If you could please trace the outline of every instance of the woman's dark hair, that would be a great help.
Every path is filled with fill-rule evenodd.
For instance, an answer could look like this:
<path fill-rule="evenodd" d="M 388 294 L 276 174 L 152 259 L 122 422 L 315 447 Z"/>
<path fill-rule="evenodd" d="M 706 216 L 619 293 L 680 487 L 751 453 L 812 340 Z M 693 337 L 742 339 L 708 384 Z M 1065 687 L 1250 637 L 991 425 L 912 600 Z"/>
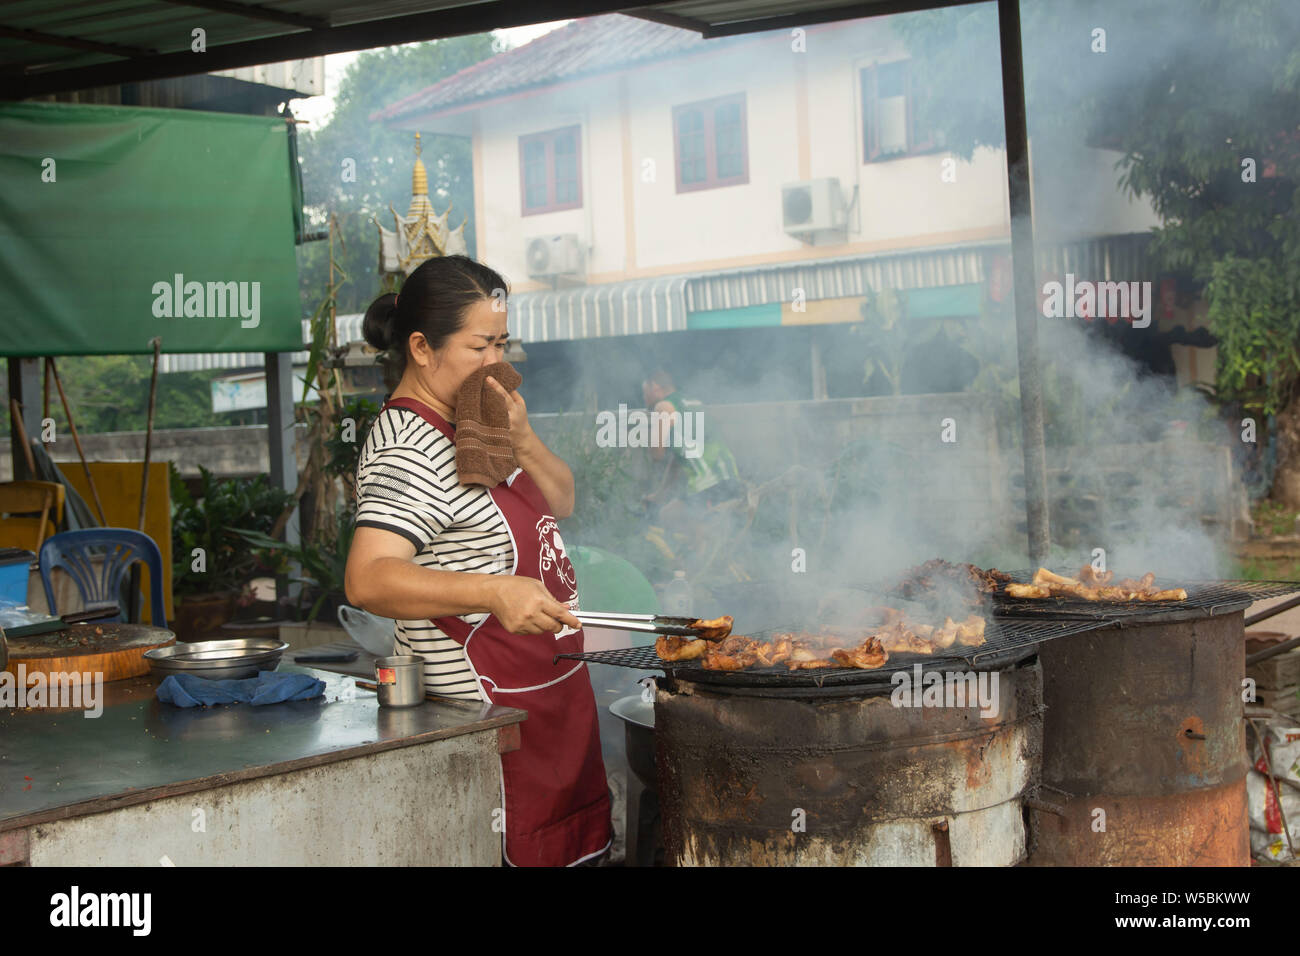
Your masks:
<path fill-rule="evenodd" d="M 398 294 L 388 293 L 375 300 L 365 312 L 362 330 L 366 343 L 386 353 L 384 361 L 390 374 L 399 379 L 407 362 L 407 344 L 411 333 L 422 332 L 432 350 L 440 348 L 450 336 L 462 328 L 466 311 L 478 300 L 499 297 L 504 301 L 509 289 L 502 276 L 487 266 L 461 254 L 429 258 L 408 276 Z"/>

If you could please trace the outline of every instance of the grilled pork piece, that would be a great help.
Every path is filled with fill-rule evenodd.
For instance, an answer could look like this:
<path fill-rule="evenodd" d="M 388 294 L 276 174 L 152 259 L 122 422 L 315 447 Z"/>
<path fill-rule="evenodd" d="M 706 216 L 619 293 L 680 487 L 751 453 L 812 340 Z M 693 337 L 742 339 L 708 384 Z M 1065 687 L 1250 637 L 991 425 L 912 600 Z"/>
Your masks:
<path fill-rule="evenodd" d="M 870 637 L 859 646 L 851 650 L 839 649 L 831 651 L 832 659 L 841 666 L 862 669 L 876 669 L 884 665 L 888 660 L 889 655 L 878 638 Z"/>
<path fill-rule="evenodd" d="M 688 626 L 697 631 L 699 638 L 706 640 L 721 640 L 730 634 L 735 619 L 728 614 L 718 618 L 706 620 L 695 619 Z"/>
<path fill-rule="evenodd" d="M 986 623 L 985 619 L 977 615 L 970 615 L 962 622 L 956 625 L 956 640 L 961 646 L 975 647 L 983 645 L 986 641 L 985 636 Z"/>
<path fill-rule="evenodd" d="M 663 661 L 684 661 L 698 658 L 705 654 L 708 648 L 708 643 L 703 640 L 692 640 L 678 636 L 668 636 L 664 635 L 657 638 L 655 646 L 656 652 Z"/>
<path fill-rule="evenodd" d="M 931 641 L 924 639 L 908 627 L 901 623 L 897 623 L 880 630 L 873 636 L 867 638 L 867 642 L 877 641 L 887 653 L 933 654 L 935 646 Z"/>
<path fill-rule="evenodd" d="M 731 671 L 744 669 L 758 663 L 758 642 L 749 637 L 736 635 L 728 637 L 715 645 L 705 654 L 702 664 L 706 669 Z"/>
<path fill-rule="evenodd" d="M 1181 588 L 1159 590 L 1154 587 L 1155 575 L 1150 571 L 1138 579 L 1126 578 L 1112 583 L 1113 571 L 1100 574 L 1089 565 L 1080 570 L 1078 578 L 1062 576 L 1040 567 L 1036 572 L 1031 584 L 1008 584 L 1004 591 L 1010 597 L 1036 599 L 1051 597 L 1061 597 L 1094 602 L 1117 601 L 1178 601 L 1187 599 L 1187 591 Z"/>
<path fill-rule="evenodd" d="M 702 661 L 702 666 L 707 669 L 714 670 L 731 671 L 742 670 L 752 666 L 758 662 L 758 655 L 753 651 L 742 651 L 732 654 L 722 654 L 715 652 L 706 653 Z"/>
<path fill-rule="evenodd" d="M 1004 590 L 1009 597 L 1039 599 L 1051 597 L 1051 591 L 1047 587 L 1031 584 L 1009 583 Z"/>
<path fill-rule="evenodd" d="M 948 590 L 974 588 L 969 604 L 979 604 L 979 594 L 990 594 L 1000 590 L 1001 586 L 1011 581 L 1011 575 L 996 569 L 983 569 L 971 564 L 958 564 L 939 559 L 933 559 L 906 571 L 894 591 L 906 599 L 920 599 L 941 588 Z"/>

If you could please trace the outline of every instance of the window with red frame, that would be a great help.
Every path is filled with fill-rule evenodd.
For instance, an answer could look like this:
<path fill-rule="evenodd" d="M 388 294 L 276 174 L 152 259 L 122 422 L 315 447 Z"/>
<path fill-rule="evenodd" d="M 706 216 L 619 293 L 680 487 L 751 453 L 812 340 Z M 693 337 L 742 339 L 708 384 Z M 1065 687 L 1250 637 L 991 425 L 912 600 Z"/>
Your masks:
<path fill-rule="evenodd" d="M 863 114 L 863 161 L 868 162 L 918 154 L 934 150 L 940 145 L 938 135 L 919 119 L 920 108 L 927 100 L 929 90 L 912 68 L 912 60 L 875 64 L 860 71 L 861 99 Z"/>
<path fill-rule="evenodd" d="M 745 98 L 743 93 L 677 106 L 673 110 L 677 192 L 682 192 L 748 183 L 748 169 Z"/>
<path fill-rule="evenodd" d="M 523 215 L 550 212 L 581 207 L 582 201 L 580 180 L 579 127 L 573 126 L 520 137 L 521 201 Z"/>

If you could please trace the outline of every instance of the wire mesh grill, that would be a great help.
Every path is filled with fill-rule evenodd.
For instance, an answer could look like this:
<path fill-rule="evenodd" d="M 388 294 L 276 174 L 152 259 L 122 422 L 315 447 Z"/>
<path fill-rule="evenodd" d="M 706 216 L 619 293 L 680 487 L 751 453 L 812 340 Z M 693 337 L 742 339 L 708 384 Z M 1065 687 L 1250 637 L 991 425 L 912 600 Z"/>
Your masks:
<path fill-rule="evenodd" d="M 1010 598 L 1000 592 L 994 596 L 993 608 L 995 616 L 1028 617 L 1076 618 L 1106 620 L 1153 616 L 1184 611 L 1208 611 L 1210 615 L 1235 611 L 1256 601 L 1279 597 L 1300 591 L 1300 582 L 1271 580 L 1192 580 L 1188 581 L 1157 581 L 1160 587 L 1183 587 L 1189 596 L 1183 601 L 1115 602 L 1052 597 L 1041 599 Z M 1021 583 L 1030 583 L 1034 572 L 1022 569 L 1010 572 L 1014 580 Z"/>
<path fill-rule="evenodd" d="M 920 665 L 923 670 L 998 670 L 1008 667 L 1033 654 L 1036 647 L 1043 642 L 1104 627 L 1106 622 L 1093 620 L 1008 619 L 988 621 L 985 634 L 986 643 L 976 648 L 952 648 L 933 655 L 891 653 L 888 662 L 879 669 L 833 668 L 789 671 L 783 664 L 768 668 L 754 668 L 738 671 L 722 671 L 706 669 L 700 661 L 665 662 L 659 658 L 653 646 L 648 646 L 565 654 L 559 657 L 642 670 L 660 670 L 673 677 L 703 683 L 753 687 L 828 687 L 852 685 L 889 685 L 893 673 Z M 799 630 L 793 627 L 748 634 L 759 641 L 776 632 Z"/>

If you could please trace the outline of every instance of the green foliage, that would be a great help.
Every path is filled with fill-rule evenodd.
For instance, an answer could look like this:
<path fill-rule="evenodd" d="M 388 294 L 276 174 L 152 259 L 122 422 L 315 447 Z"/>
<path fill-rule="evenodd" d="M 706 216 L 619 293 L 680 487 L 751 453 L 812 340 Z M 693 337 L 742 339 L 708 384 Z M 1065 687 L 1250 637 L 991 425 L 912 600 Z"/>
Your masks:
<path fill-rule="evenodd" d="M 573 415 L 534 423 L 547 446 L 569 466 L 574 475 L 577 501 L 574 514 L 559 523 L 566 543 L 605 548 L 628 560 L 651 579 L 671 575 L 666 558 L 645 536 L 651 522 L 648 512 L 641 507 L 642 497 L 650 491 L 644 459 L 626 454 L 626 449 L 599 447 L 590 417 Z"/>
<path fill-rule="evenodd" d="M 868 383 L 877 372 L 887 381 L 892 395 L 900 395 L 903 360 L 918 333 L 918 324 L 905 321 L 906 306 L 901 296 L 896 290 L 888 289 L 878 293 L 868 288 L 865 299 L 860 308 L 863 323 L 850 327 L 850 333 L 863 336 L 866 352 L 863 370 L 863 383 Z"/>
<path fill-rule="evenodd" d="M 1218 338 L 1218 383 L 1220 392 L 1241 401 L 1246 409 L 1275 416 L 1294 399 L 1300 379 L 1300 277 L 1279 273 L 1274 262 L 1266 259 L 1250 260 L 1229 256 L 1216 263 L 1208 288 L 1210 325 Z"/>
<path fill-rule="evenodd" d="M 125 431 L 143 431 L 146 426 L 152 357 L 147 355 L 107 355 L 103 356 L 65 356 L 56 358 L 56 366 L 80 435 Z M 210 382 L 221 374 L 217 371 L 159 374 L 155 407 L 154 429 L 213 427 L 227 423 L 211 411 Z M 50 389 L 50 410 L 59 436 L 71 436 L 57 391 L 51 382 Z M 0 429 L 8 429 L 8 402 L 0 410 Z M 7 382 L 7 369 L 0 365 L 0 383 Z"/>
<path fill-rule="evenodd" d="M 340 423 L 353 422 L 351 435 L 346 435 L 342 427 L 334 429 L 326 438 L 327 461 L 326 472 L 343 480 L 350 487 L 358 468 L 363 442 L 380 410 L 378 405 L 369 399 L 354 396 L 346 401 L 339 413 Z"/>
<path fill-rule="evenodd" d="M 174 464 L 170 464 L 173 548 L 173 586 L 175 594 L 218 593 L 242 589 L 259 568 L 259 557 L 246 547 L 243 535 L 246 531 L 269 532 L 282 512 L 293 499 L 293 495 L 271 485 L 264 474 L 248 479 L 219 479 L 200 465 L 201 487 L 197 498 L 191 495 Z M 203 548 L 207 570 L 201 572 L 192 570 L 194 548 Z"/>
<path fill-rule="evenodd" d="M 336 530 L 333 541 L 327 544 L 305 541 L 297 545 L 291 545 L 260 532 L 248 530 L 237 532 L 254 549 L 258 559 L 263 562 L 277 575 L 282 575 L 305 586 L 300 593 L 300 612 L 307 599 L 313 602 L 306 615 L 307 621 L 315 620 L 328 598 L 343 594 L 347 560 L 354 531 L 355 515 L 352 505 L 348 505 L 340 508 L 336 516 Z M 294 573 L 295 567 L 302 570 L 301 574 Z"/>
<path fill-rule="evenodd" d="M 336 250 L 336 266 L 353 279 L 339 294 L 338 311 L 345 314 L 361 312 L 383 291 L 377 271 L 378 235 L 373 216 L 392 229 L 391 205 L 404 214 L 411 196 L 414 137 L 412 131 L 391 129 L 370 119 L 371 114 L 497 52 L 493 37 L 481 34 L 363 52 L 349 67 L 340 86 L 333 115 L 322 129 L 301 134 L 299 141 L 308 232 L 324 229 L 330 210 L 337 214 L 345 250 Z M 449 226 L 458 225 L 464 215 L 471 216 L 466 232 L 468 247 L 474 250 L 473 193 L 470 141 L 467 137 L 423 135 L 421 156 L 428 172 L 430 198 L 439 214 L 452 204 Z M 317 241 L 299 246 L 299 271 L 303 302 L 314 302 L 329 278 L 328 243 Z M 344 181 L 345 161 L 355 163 L 355 182 Z"/>
<path fill-rule="evenodd" d="M 1207 289 L 1212 327 L 1220 337 L 1217 397 L 1276 412 L 1294 397 L 1300 375 L 1295 349 L 1300 263 L 1300 134 L 1296 122 L 1300 80 L 1300 5 L 1290 0 L 1081 0 L 1071 3 L 1024 3 L 1022 31 L 1029 129 L 1033 142 L 1094 145 L 1119 150 L 1118 184 L 1134 196 L 1147 196 L 1164 223 L 1153 231 L 1153 253 L 1162 266 Z M 941 128 L 949 148 L 967 159 L 979 145 L 1002 146 L 1004 129 L 997 72 L 997 13 L 993 5 L 983 4 L 904 16 L 893 22 L 935 95 L 922 108 L 921 121 Z M 1100 25 L 1106 29 L 1106 52 L 1093 52 L 1092 30 Z M 1243 181 L 1243 161 L 1254 164 L 1255 182 Z M 1040 167 L 1035 178 L 1049 178 L 1054 170 Z"/>

